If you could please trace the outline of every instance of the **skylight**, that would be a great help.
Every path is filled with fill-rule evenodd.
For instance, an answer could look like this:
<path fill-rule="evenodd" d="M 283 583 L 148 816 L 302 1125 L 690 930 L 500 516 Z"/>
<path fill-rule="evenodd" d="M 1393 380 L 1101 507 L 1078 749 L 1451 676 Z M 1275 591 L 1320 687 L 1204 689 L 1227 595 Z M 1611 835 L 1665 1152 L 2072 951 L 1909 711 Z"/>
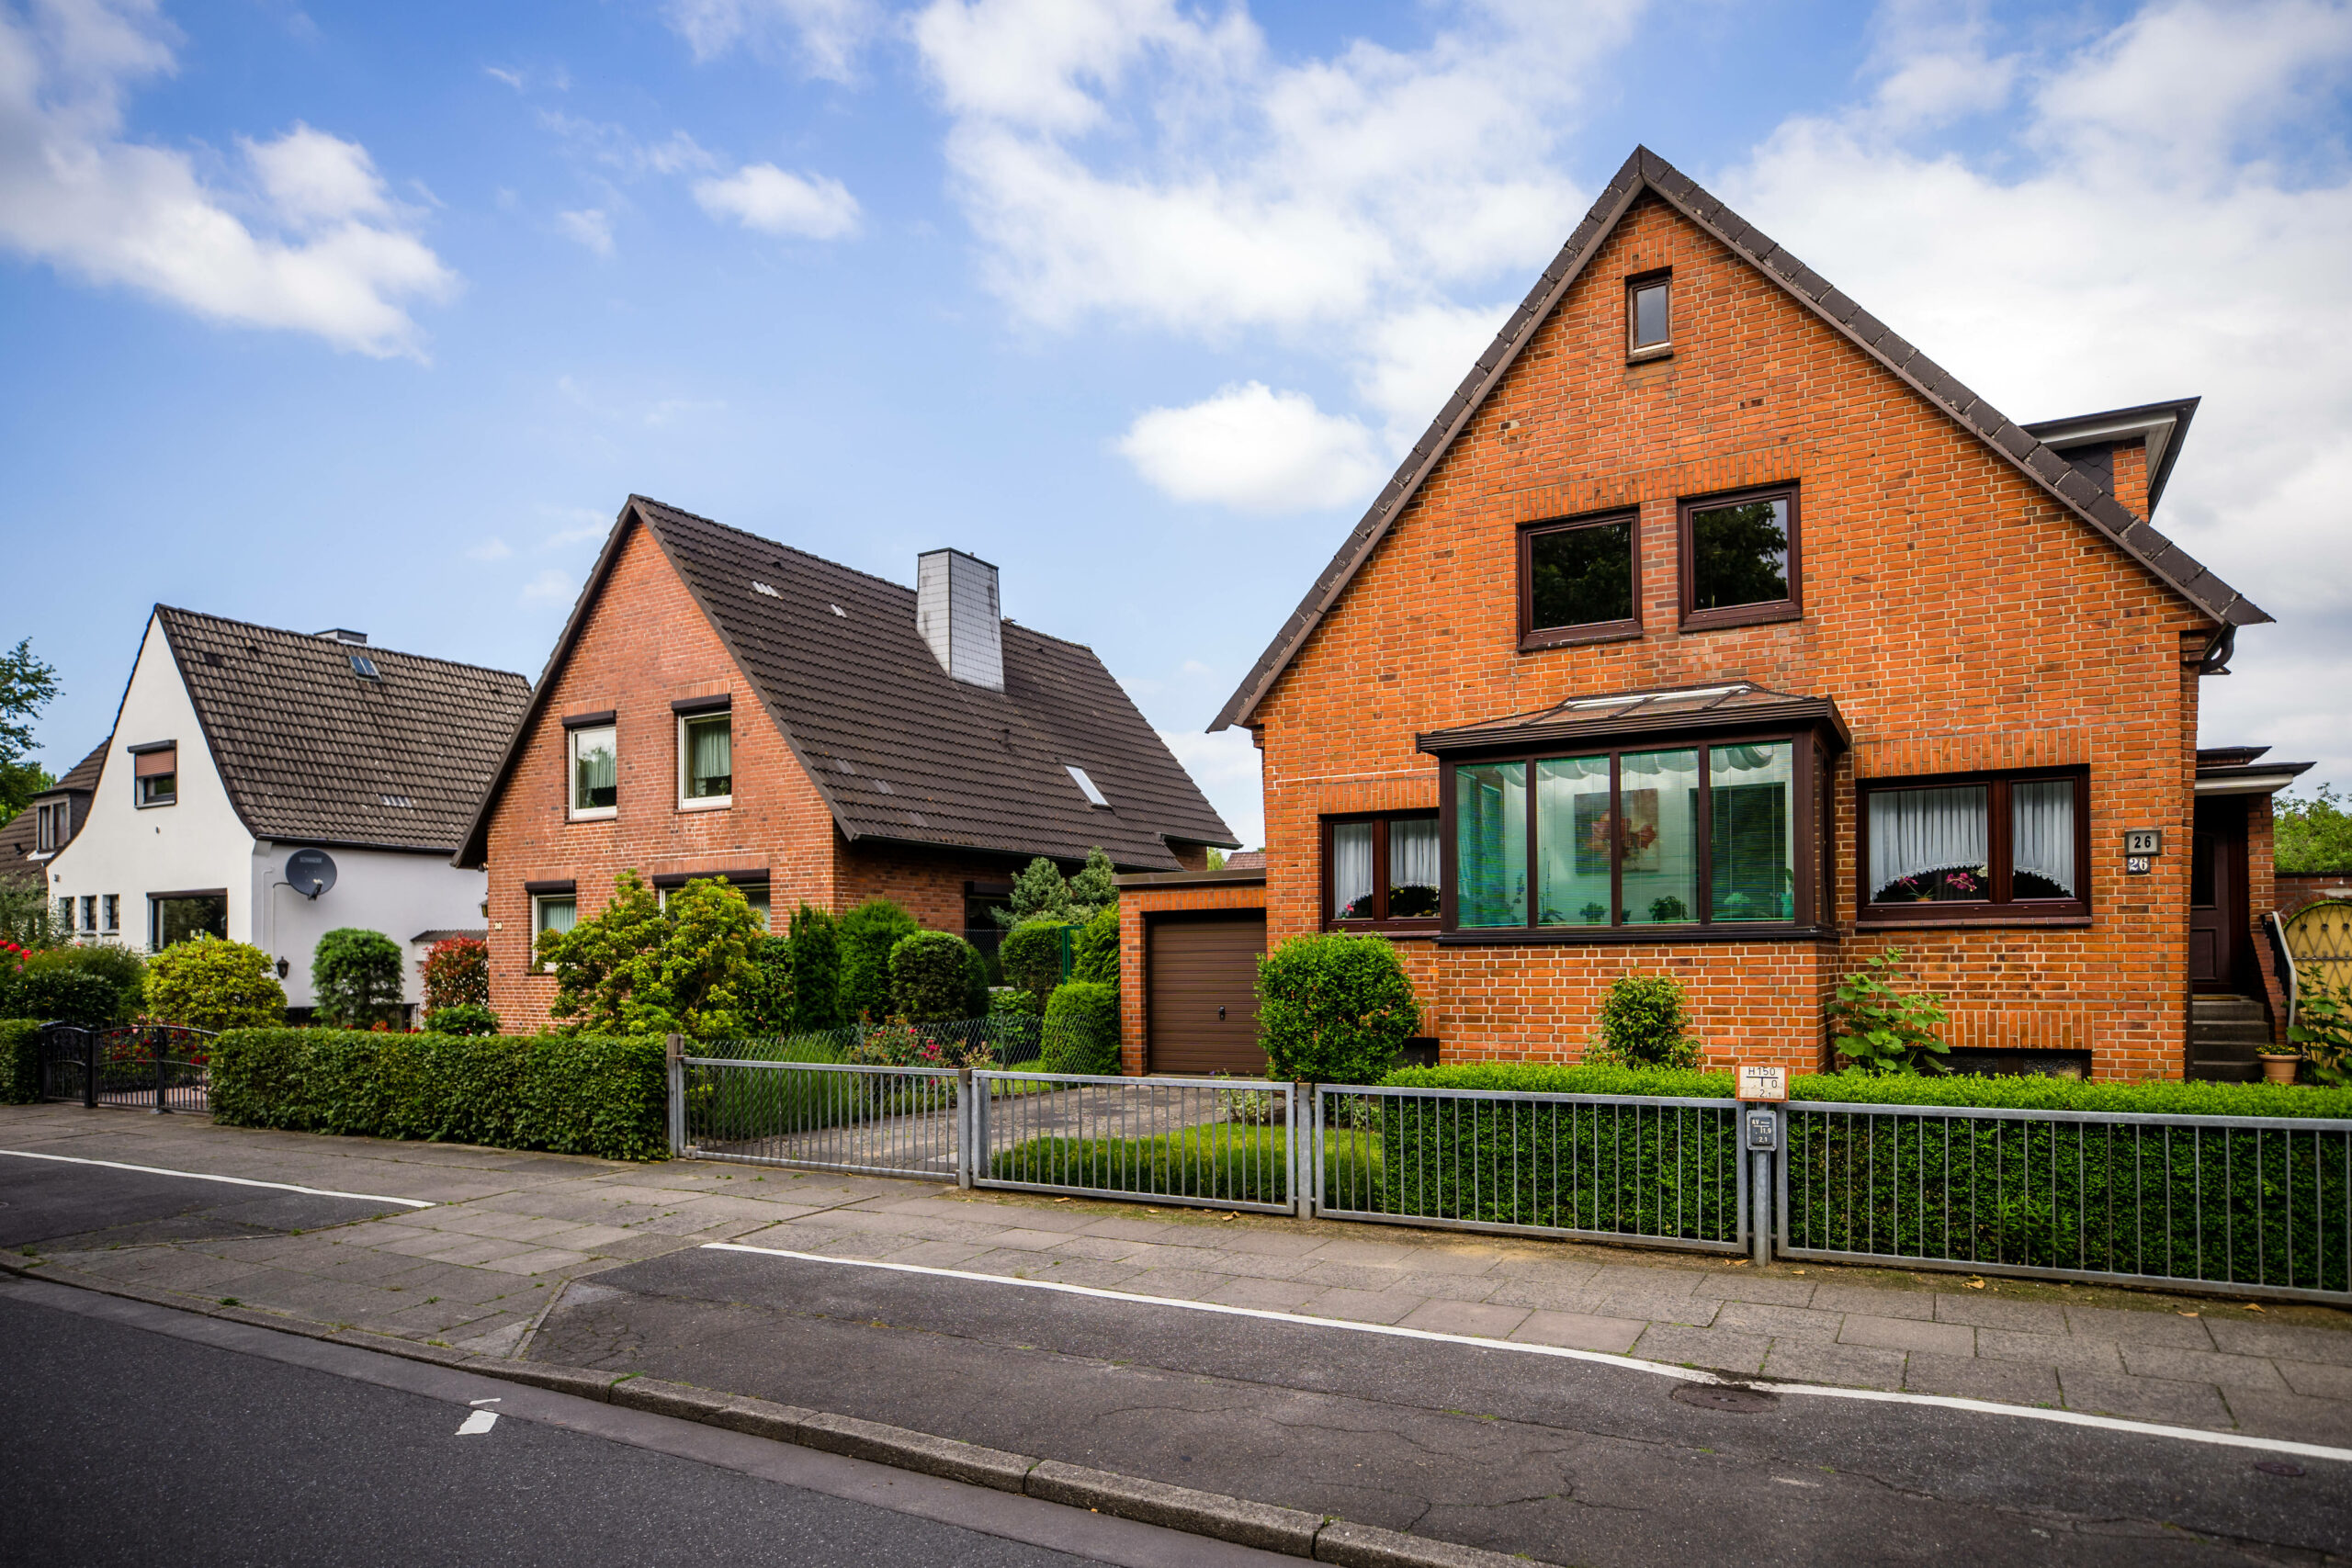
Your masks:
<path fill-rule="evenodd" d="M 370 658 L 361 654 L 350 654 L 348 658 L 353 671 L 360 678 L 371 681 L 380 680 L 379 672 Z"/>
<path fill-rule="evenodd" d="M 1066 770 L 1085 796 L 1090 806 L 1094 807 L 1108 808 L 1110 804 L 1099 788 L 1082 768 L 1076 765 L 1065 764 Z"/>
<path fill-rule="evenodd" d="M 767 583 L 755 580 L 751 583 L 753 591 L 762 595 L 773 598 L 781 598 L 779 592 Z"/>

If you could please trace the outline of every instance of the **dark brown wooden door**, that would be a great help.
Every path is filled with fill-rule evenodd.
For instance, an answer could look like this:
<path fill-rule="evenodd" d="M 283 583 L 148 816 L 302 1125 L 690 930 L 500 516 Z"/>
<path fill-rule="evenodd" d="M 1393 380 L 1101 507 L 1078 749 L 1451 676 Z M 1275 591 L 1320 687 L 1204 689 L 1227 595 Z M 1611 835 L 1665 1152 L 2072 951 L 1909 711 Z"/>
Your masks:
<path fill-rule="evenodd" d="M 1146 929 L 1148 1071 L 1196 1077 L 1222 1071 L 1238 1077 L 1260 1077 L 1266 1069 L 1266 1056 L 1258 1043 L 1254 987 L 1257 961 L 1267 946 L 1264 911 L 1250 910 L 1158 917 Z"/>
<path fill-rule="evenodd" d="M 2244 798 L 2225 796 L 2197 801 L 2191 848 L 2189 917 L 2190 976 L 2193 990 L 2211 993 L 2238 992 L 2251 951 L 2246 906 L 2246 820 Z"/>

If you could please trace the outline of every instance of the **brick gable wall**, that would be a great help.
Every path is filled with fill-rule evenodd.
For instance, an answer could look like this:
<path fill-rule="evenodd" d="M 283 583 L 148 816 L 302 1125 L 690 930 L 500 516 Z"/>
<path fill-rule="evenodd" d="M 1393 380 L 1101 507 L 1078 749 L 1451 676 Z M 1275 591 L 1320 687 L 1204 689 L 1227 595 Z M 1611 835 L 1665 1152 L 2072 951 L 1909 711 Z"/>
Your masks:
<path fill-rule="evenodd" d="M 2198 689 L 2181 662 L 2209 622 L 1923 399 L 1668 208 L 1648 197 L 1630 212 L 1257 711 L 1265 757 L 1270 941 L 1318 927 L 1317 819 L 1334 812 L 1438 804 L 1438 766 L 1414 750 L 1416 732 L 1548 706 L 1566 696 L 1738 678 L 1838 702 L 1855 735 L 1834 779 L 1835 942 L 1446 948 L 1424 939 L 1400 944 L 1447 1058 L 1576 1056 L 1600 994 L 1618 974 L 1672 972 L 1686 978 L 1714 1056 L 1813 1066 L 1824 1055 L 1820 1006 L 1839 975 L 1891 941 L 1905 948 L 1915 983 L 1951 997 L 1953 1043 L 2087 1046 L 2101 1077 L 2180 1076 L 2185 1048 L 2187 856 L 2164 856 L 2151 877 L 2121 877 L 2120 830 L 2154 826 L 2187 842 Z M 2059 763 L 2091 769 L 2091 928 L 1854 932 L 1856 779 Z M 1678 501 L 1781 481 L 1801 485 L 1802 621 L 1679 634 Z M 1515 525 L 1614 508 L 1638 509 L 1643 635 L 1635 640 L 1518 653 Z M 1623 279 L 1663 265 L 1674 268 L 1676 353 L 1663 363 L 1625 365 Z M 2145 491 L 2139 453 L 2118 451 L 2119 487 Z"/>

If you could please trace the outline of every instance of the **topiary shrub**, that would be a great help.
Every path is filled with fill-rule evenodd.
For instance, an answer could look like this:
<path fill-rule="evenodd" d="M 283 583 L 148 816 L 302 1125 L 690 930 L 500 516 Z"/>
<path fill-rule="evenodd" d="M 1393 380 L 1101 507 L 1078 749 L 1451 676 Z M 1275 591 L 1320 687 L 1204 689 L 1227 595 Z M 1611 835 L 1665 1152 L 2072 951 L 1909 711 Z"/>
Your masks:
<path fill-rule="evenodd" d="M 1702 1043 L 1691 1034 L 1687 996 L 1679 983 L 1670 976 L 1623 976 L 1613 982 L 1599 1010 L 1596 1039 L 1587 1045 L 1585 1060 L 1596 1065 L 1697 1071 L 1702 1061 Z"/>
<path fill-rule="evenodd" d="M 870 899 L 842 917 L 839 924 L 840 976 L 838 983 L 841 1007 L 846 1021 L 880 1021 L 888 1016 L 892 1009 L 889 956 L 896 943 L 922 929 L 904 908 L 888 898 Z"/>
<path fill-rule="evenodd" d="M 1120 915 L 1115 904 L 1099 912 L 1073 935 L 1072 978 L 1117 987 L 1120 979 Z"/>
<path fill-rule="evenodd" d="M 429 1010 L 424 1014 L 424 1028 L 425 1032 L 463 1037 L 475 1037 L 498 1034 L 501 1031 L 500 1019 L 494 1011 L 486 1006 L 473 1004 L 455 1004 Z"/>
<path fill-rule="evenodd" d="M 766 934 L 754 939 L 748 953 L 752 975 L 741 989 L 740 1010 L 747 1035 L 763 1038 L 785 1035 L 793 1032 L 796 994 L 793 965 L 793 944 L 788 935 Z"/>
<path fill-rule="evenodd" d="M 486 941 L 463 937 L 447 939 L 434 944 L 420 964 L 424 1007 L 429 1011 L 464 1006 L 489 1006 L 489 950 Z"/>
<path fill-rule="evenodd" d="M 1008 984 L 1032 994 L 1041 1013 L 1050 994 L 1063 980 L 1061 953 L 1062 932 L 1069 928 L 1061 921 L 1035 921 L 1017 927 L 1003 937 L 999 957 Z"/>
<path fill-rule="evenodd" d="M 944 931 L 920 931 L 900 939 L 889 952 L 890 1009 L 894 1015 L 912 1023 L 937 1023 L 973 1017 L 970 994 L 975 950 L 962 938 Z"/>
<path fill-rule="evenodd" d="M 796 1033 L 813 1033 L 841 1027 L 844 1021 L 840 1013 L 838 921 L 829 913 L 803 903 L 790 919 L 793 1028 Z"/>
<path fill-rule="evenodd" d="M 145 1011 L 158 1021 L 215 1031 L 274 1025 L 282 1021 L 286 1002 L 269 954 L 249 944 L 204 936 L 174 943 L 148 960 L 145 985 Z"/>
<path fill-rule="evenodd" d="M 1074 979 L 1057 987 L 1045 1008 L 1043 1072 L 1114 1076 L 1121 1068 L 1119 1000 L 1115 987 Z"/>
<path fill-rule="evenodd" d="M 1269 1075 L 1278 1079 L 1336 1083 L 1374 1083 L 1390 1070 L 1405 1042 L 1417 1032 L 1420 1017 L 1409 981 L 1391 942 L 1382 937 L 1329 934 L 1293 938 L 1259 960 L 1259 1032 L 1269 1059 Z"/>
<path fill-rule="evenodd" d="M 311 975 L 318 1020 L 348 1028 L 365 1028 L 397 1018 L 402 997 L 402 958 L 400 947 L 383 933 L 359 928 L 339 928 L 322 935 L 314 948 Z"/>

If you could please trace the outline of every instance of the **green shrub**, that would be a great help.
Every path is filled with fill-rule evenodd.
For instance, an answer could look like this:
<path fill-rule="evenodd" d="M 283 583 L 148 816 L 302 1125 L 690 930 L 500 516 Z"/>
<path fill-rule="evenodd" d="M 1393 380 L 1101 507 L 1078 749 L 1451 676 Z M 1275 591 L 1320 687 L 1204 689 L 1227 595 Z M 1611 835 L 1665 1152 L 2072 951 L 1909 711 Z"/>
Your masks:
<path fill-rule="evenodd" d="M 1115 904 L 1101 911 L 1073 935 L 1072 978 L 1117 987 L 1120 981 L 1120 915 Z"/>
<path fill-rule="evenodd" d="M 769 1037 L 789 1033 L 795 1029 L 795 993 L 792 942 L 788 936 L 770 933 L 753 938 L 748 950 L 751 975 L 739 988 L 739 1013 L 742 1028 L 750 1036 Z"/>
<path fill-rule="evenodd" d="M 1047 1003 L 1045 1015 L 1043 1064 L 1046 1072 L 1109 1076 L 1118 1074 L 1121 1067 L 1119 997 L 1115 987 L 1074 979 L 1055 988 Z"/>
<path fill-rule="evenodd" d="M 1003 936 L 999 955 L 1007 983 L 1030 994 L 1036 1001 L 1041 1014 L 1046 998 L 1064 978 L 1062 964 L 1063 931 L 1069 929 L 1066 922 L 1041 920 L 1020 925 Z"/>
<path fill-rule="evenodd" d="M 1057 865 L 1050 859 L 1041 856 L 1034 858 L 1015 877 L 1008 905 L 990 909 L 991 918 L 1009 929 L 1037 921 L 1069 923 L 1071 918 L 1069 883 Z"/>
<path fill-rule="evenodd" d="M 1420 1017 L 1409 981 L 1391 942 L 1381 937 L 1330 934 L 1293 938 L 1259 960 L 1260 1036 L 1269 1059 L 1269 1076 L 1281 1079 L 1337 1083 L 1373 1083 L 1389 1071 L 1405 1042 L 1416 1033 Z"/>
<path fill-rule="evenodd" d="M 633 869 L 617 876 L 614 897 L 606 908 L 564 932 L 542 932 L 537 953 L 556 976 L 557 991 L 549 1015 L 566 1021 L 565 1032 L 662 1035 L 674 1032 L 698 1038 L 730 1038 L 745 1033 L 740 1005 L 755 982 L 750 953 L 763 931 L 759 918 L 739 891 L 721 879 L 695 879 L 670 895 L 666 909 Z"/>
<path fill-rule="evenodd" d="M 210 1100 L 215 1121 L 225 1124 L 353 1135 L 436 1140 L 637 1160 L 662 1158 L 667 1153 L 667 1085 L 662 1042 L 654 1038 L 582 1035 L 477 1036 L 320 1030 L 254 1029 L 225 1032 L 210 1047 Z"/>
<path fill-rule="evenodd" d="M 902 907 L 888 899 L 874 897 L 842 917 L 839 924 L 840 974 L 838 982 L 842 1013 L 845 1021 L 885 1020 L 892 1011 L 890 954 L 897 943 L 921 928 Z"/>
<path fill-rule="evenodd" d="M 104 1028 L 124 1021 L 120 994 L 107 976 L 74 966 L 39 962 L 71 951 L 59 949 L 35 953 L 20 969 L 0 976 L 0 1013 L 71 1023 L 88 1028 Z"/>
<path fill-rule="evenodd" d="M 282 1021 L 286 1002 L 268 954 L 248 944 L 205 936 L 175 943 L 147 960 L 145 1011 L 157 1021 L 209 1030 L 266 1027 Z"/>
<path fill-rule="evenodd" d="M 1691 1021 L 1685 989 L 1672 976 L 1627 975 L 1616 978 L 1603 1000 L 1598 1014 L 1599 1043 L 1587 1051 L 1587 1061 L 1633 1066 L 1690 1070 L 1699 1068 L 1702 1055 L 1701 1044 L 1690 1033 Z"/>
<path fill-rule="evenodd" d="M 896 1016 L 915 1023 L 933 1023 L 974 1017 L 972 986 L 975 948 L 961 937 L 944 931 L 920 931 L 899 940 L 890 951 L 891 1010 Z"/>
<path fill-rule="evenodd" d="M 41 1099 L 41 1066 L 40 1046 L 43 1021 L 33 1019 L 0 1019 L 0 1103 L 30 1103 Z"/>
<path fill-rule="evenodd" d="M 791 1030 L 804 1033 L 836 1029 L 847 1021 L 841 1014 L 839 992 L 840 962 L 838 921 L 829 913 L 803 903 L 790 919 L 788 939 L 791 949 Z"/>
<path fill-rule="evenodd" d="M 1041 1010 L 1034 993 L 1015 987 L 1007 986 L 990 988 L 985 1015 L 993 1018 L 1020 1018 L 1035 1019 L 1041 1017 Z"/>
<path fill-rule="evenodd" d="M 400 947 L 383 933 L 358 928 L 339 928 L 323 934 L 314 947 L 311 972 L 316 1014 L 321 1021 L 356 1029 L 396 1021 L 402 999 L 403 961 Z"/>
<path fill-rule="evenodd" d="M 1286 1129 L 1217 1122 L 1148 1137 L 1082 1139 L 1051 1135 L 1033 1138 L 997 1152 L 990 1157 L 990 1174 L 998 1179 L 1152 1194 L 1280 1204 L 1289 1196 L 1285 1166 L 1288 1146 Z"/>
<path fill-rule="evenodd" d="M 1384 1086 L 1473 1089 L 1536 1094 L 1640 1095 L 1729 1100 L 1735 1092 L 1736 1081 L 1733 1072 L 1630 1067 L 1621 1065 L 1589 1063 L 1582 1065 L 1490 1061 L 1397 1068 L 1378 1080 Z"/>
<path fill-rule="evenodd" d="M 460 1006 L 489 1006 L 489 949 L 485 940 L 459 936 L 435 942 L 420 964 L 424 1007 L 427 1011 Z"/>
<path fill-rule="evenodd" d="M 1932 1065 L 1928 1059 L 1947 1053 L 1948 1047 L 1934 1032 L 1947 1021 L 1941 997 L 1925 993 L 1905 993 L 1895 984 L 1903 953 L 1899 947 L 1889 946 L 1839 983 L 1827 1010 L 1834 1050 L 1853 1066 L 1866 1073 L 1913 1075 Z"/>
<path fill-rule="evenodd" d="M 2318 965 L 2314 965 L 2288 1035 L 2290 1042 L 2301 1047 L 2314 1076 L 2324 1084 L 2338 1088 L 2352 1079 L 2352 991 L 2330 984 Z"/>
<path fill-rule="evenodd" d="M 424 1015 L 424 1032 L 459 1036 L 479 1036 L 498 1034 L 501 1028 L 500 1019 L 494 1011 L 486 1006 L 475 1004 L 451 1004 L 431 1010 Z"/>
<path fill-rule="evenodd" d="M 1115 867 L 1105 852 L 1098 846 L 1089 848 L 1084 866 L 1068 881 L 1068 919 L 1081 925 L 1089 922 L 1105 910 L 1114 912 L 1119 903 Z"/>

